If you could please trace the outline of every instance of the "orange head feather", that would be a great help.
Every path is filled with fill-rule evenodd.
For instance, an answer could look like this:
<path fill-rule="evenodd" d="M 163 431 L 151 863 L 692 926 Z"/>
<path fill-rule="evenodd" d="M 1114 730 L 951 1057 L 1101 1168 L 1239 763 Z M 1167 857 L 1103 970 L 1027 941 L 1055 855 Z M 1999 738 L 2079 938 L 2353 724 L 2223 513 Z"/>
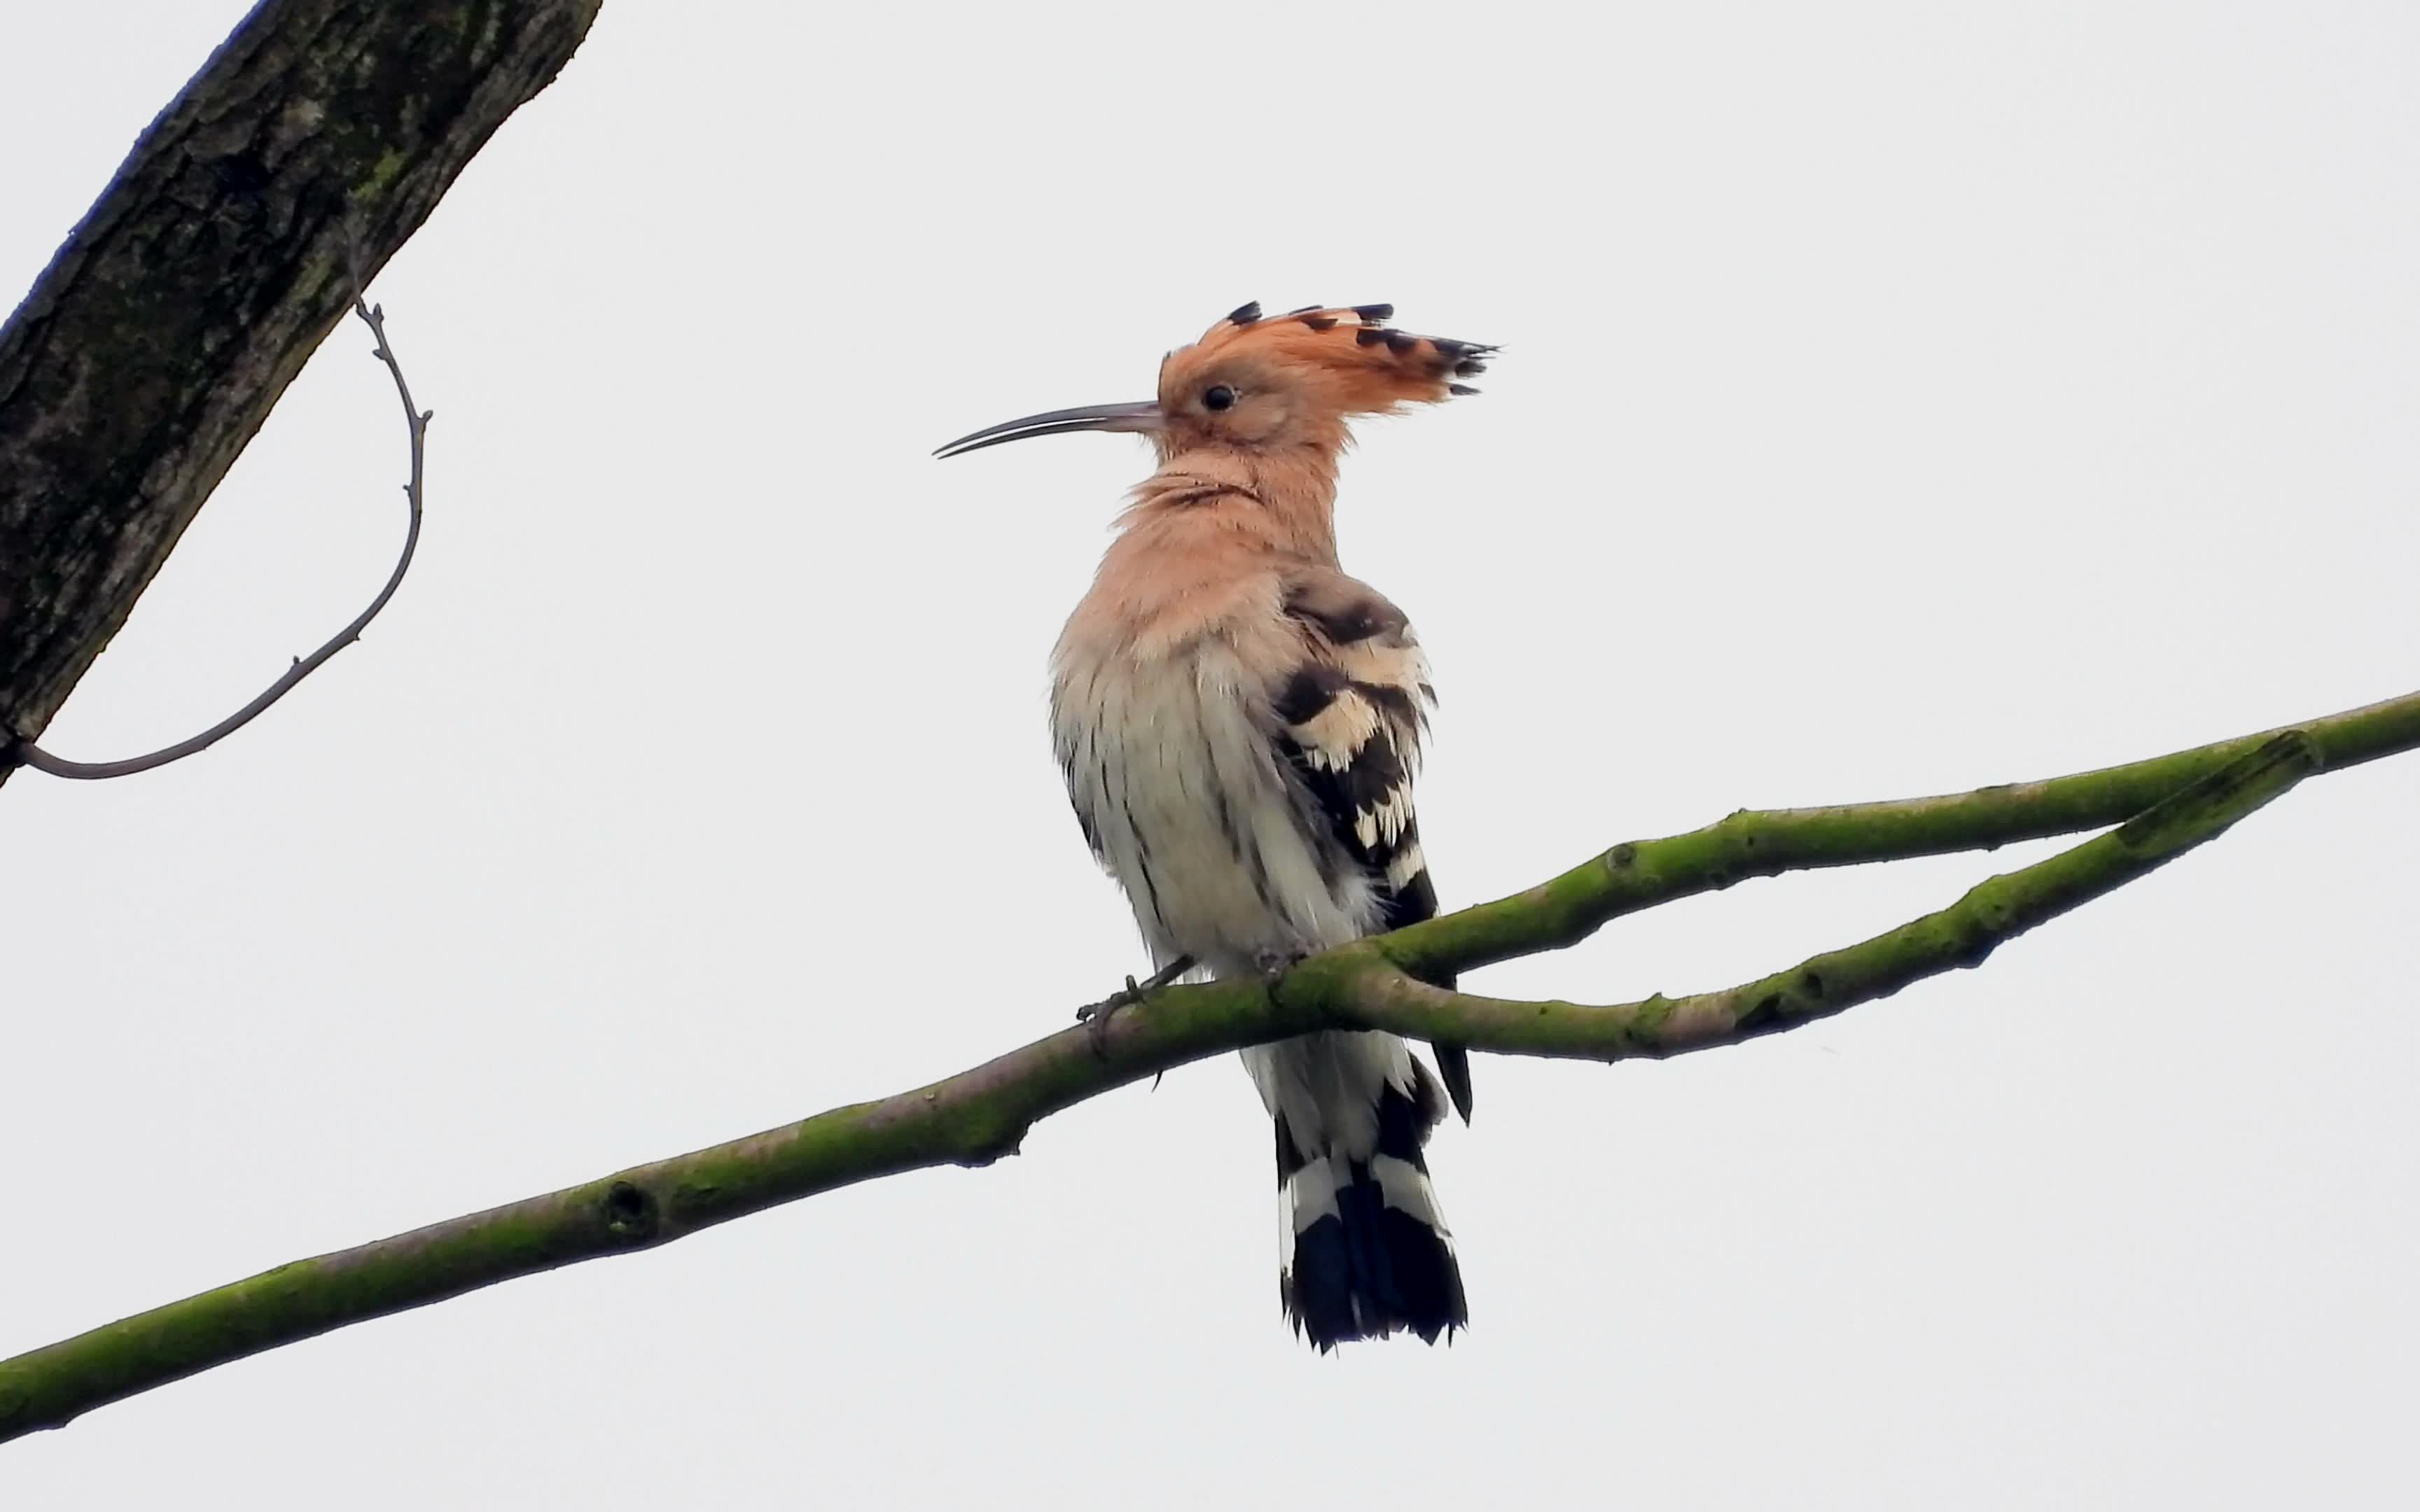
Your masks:
<path fill-rule="evenodd" d="M 936 455 L 950 455 L 1025 437 L 1082 429 L 1138 431 L 1151 434 L 1163 458 L 1202 448 L 1270 453 L 1309 448 L 1332 455 L 1348 438 L 1347 422 L 1355 416 L 1393 412 L 1405 404 L 1434 402 L 1476 392 L 1456 379 L 1482 373 L 1493 346 L 1407 332 L 1390 327 L 1391 304 L 1307 308 L 1264 317 L 1256 302 L 1241 307 L 1212 326 L 1196 343 L 1170 353 L 1162 363 L 1156 401 L 1053 411 L 985 428 L 945 445 Z"/>
<path fill-rule="evenodd" d="M 1211 327 L 1197 343 L 1171 354 L 1163 363 L 1159 379 L 1160 448 L 1164 455 L 1205 446 L 1249 448 L 1342 447 L 1351 417 L 1394 412 L 1406 404 L 1435 402 L 1471 390 L 1454 379 L 1481 373 L 1493 347 L 1391 329 L 1392 306 L 1311 307 L 1264 318 L 1256 303 L 1244 306 Z"/>

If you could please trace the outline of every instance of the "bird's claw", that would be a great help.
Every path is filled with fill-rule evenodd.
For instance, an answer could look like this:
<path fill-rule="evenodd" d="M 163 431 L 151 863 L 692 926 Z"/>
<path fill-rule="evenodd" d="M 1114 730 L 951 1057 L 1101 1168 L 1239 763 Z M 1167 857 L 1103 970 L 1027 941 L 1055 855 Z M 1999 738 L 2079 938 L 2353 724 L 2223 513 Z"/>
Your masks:
<path fill-rule="evenodd" d="M 1124 988 L 1100 1001 L 1083 1006 L 1077 1011 L 1076 1019 L 1089 1027 L 1092 1046 L 1096 1056 L 1106 1058 L 1108 1031 L 1110 1019 L 1118 1010 L 1140 1004 L 1149 994 L 1168 985 L 1192 967 L 1194 961 L 1190 956 L 1181 956 L 1166 964 L 1149 978 L 1140 982 L 1131 975 L 1125 977 Z"/>
<path fill-rule="evenodd" d="M 1264 985 L 1273 991 L 1290 971 L 1307 958 L 1311 952 L 1299 949 L 1272 949 L 1257 951 L 1253 963 L 1263 979 Z"/>
<path fill-rule="evenodd" d="M 1094 1049 L 1096 1055 L 1106 1055 L 1106 1037 L 1110 1018 L 1119 1009 L 1140 1003 L 1144 990 L 1130 974 L 1125 980 L 1125 987 L 1102 1000 L 1079 1007 L 1076 1014 L 1077 1021 L 1088 1026 Z"/>

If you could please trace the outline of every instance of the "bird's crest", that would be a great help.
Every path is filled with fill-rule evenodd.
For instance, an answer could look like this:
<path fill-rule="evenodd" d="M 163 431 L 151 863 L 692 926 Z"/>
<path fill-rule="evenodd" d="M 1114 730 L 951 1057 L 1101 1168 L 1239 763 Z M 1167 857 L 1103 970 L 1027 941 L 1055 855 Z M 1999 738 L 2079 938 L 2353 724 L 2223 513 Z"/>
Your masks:
<path fill-rule="evenodd" d="M 1311 306 L 1265 316 L 1256 301 L 1243 305 L 1214 324 L 1195 344 L 1169 354 L 1162 366 L 1162 388 L 1181 387 L 1195 376 L 1234 361 L 1262 362 L 1321 375 L 1333 386 L 1337 409 L 1343 413 L 1384 412 L 1405 403 L 1429 402 L 1479 392 L 1459 380 L 1482 374 L 1496 346 L 1410 332 L 1392 327 L 1393 305 Z"/>
<path fill-rule="evenodd" d="M 1193 344 L 1168 354 L 1161 365 L 1157 397 L 1149 401 L 1084 406 L 1038 413 L 975 431 L 938 448 L 936 455 L 951 456 L 1032 437 L 1083 431 L 1138 432 L 1152 435 L 1164 458 L 1192 444 L 1266 445 L 1276 438 L 1332 453 L 1349 440 L 1347 423 L 1354 416 L 1392 412 L 1407 403 L 1427 403 L 1478 392 L 1459 380 L 1481 374 L 1496 346 L 1408 332 L 1391 327 L 1392 305 L 1310 306 L 1267 317 L 1254 301 L 1231 312 Z"/>

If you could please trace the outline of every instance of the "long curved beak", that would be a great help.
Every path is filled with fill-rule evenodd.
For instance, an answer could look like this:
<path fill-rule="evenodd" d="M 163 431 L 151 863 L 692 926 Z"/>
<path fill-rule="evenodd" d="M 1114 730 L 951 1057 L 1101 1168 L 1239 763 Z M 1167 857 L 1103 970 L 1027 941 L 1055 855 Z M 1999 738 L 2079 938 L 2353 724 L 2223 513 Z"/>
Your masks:
<path fill-rule="evenodd" d="M 1162 428 L 1162 415 L 1156 400 L 1131 403 L 1087 406 L 1035 414 L 982 429 L 944 444 L 932 454 L 937 457 L 950 457 L 1001 443 L 1033 437 L 1078 431 L 1156 432 Z"/>

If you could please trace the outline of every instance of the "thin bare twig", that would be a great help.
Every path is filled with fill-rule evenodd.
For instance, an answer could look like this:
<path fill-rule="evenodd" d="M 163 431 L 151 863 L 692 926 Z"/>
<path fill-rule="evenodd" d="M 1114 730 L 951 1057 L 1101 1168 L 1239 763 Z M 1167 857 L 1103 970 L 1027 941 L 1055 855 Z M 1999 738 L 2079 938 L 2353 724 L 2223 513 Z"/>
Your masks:
<path fill-rule="evenodd" d="M 372 354 L 391 372 L 407 421 L 410 447 L 410 475 L 405 487 L 409 517 L 406 539 L 391 575 L 369 605 L 336 635 L 308 656 L 297 658 L 278 680 L 236 713 L 196 735 L 145 755 L 110 762 L 85 763 L 58 758 L 27 739 L 0 739 L 0 768 L 18 764 L 57 778 L 101 780 L 152 770 L 198 752 L 250 722 L 346 646 L 356 641 L 398 589 L 412 561 L 420 534 L 424 503 L 425 437 L 434 412 L 418 409 L 384 331 L 382 307 L 366 304 L 356 275 L 352 310 L 372 331 L 376 344 Z"/>

